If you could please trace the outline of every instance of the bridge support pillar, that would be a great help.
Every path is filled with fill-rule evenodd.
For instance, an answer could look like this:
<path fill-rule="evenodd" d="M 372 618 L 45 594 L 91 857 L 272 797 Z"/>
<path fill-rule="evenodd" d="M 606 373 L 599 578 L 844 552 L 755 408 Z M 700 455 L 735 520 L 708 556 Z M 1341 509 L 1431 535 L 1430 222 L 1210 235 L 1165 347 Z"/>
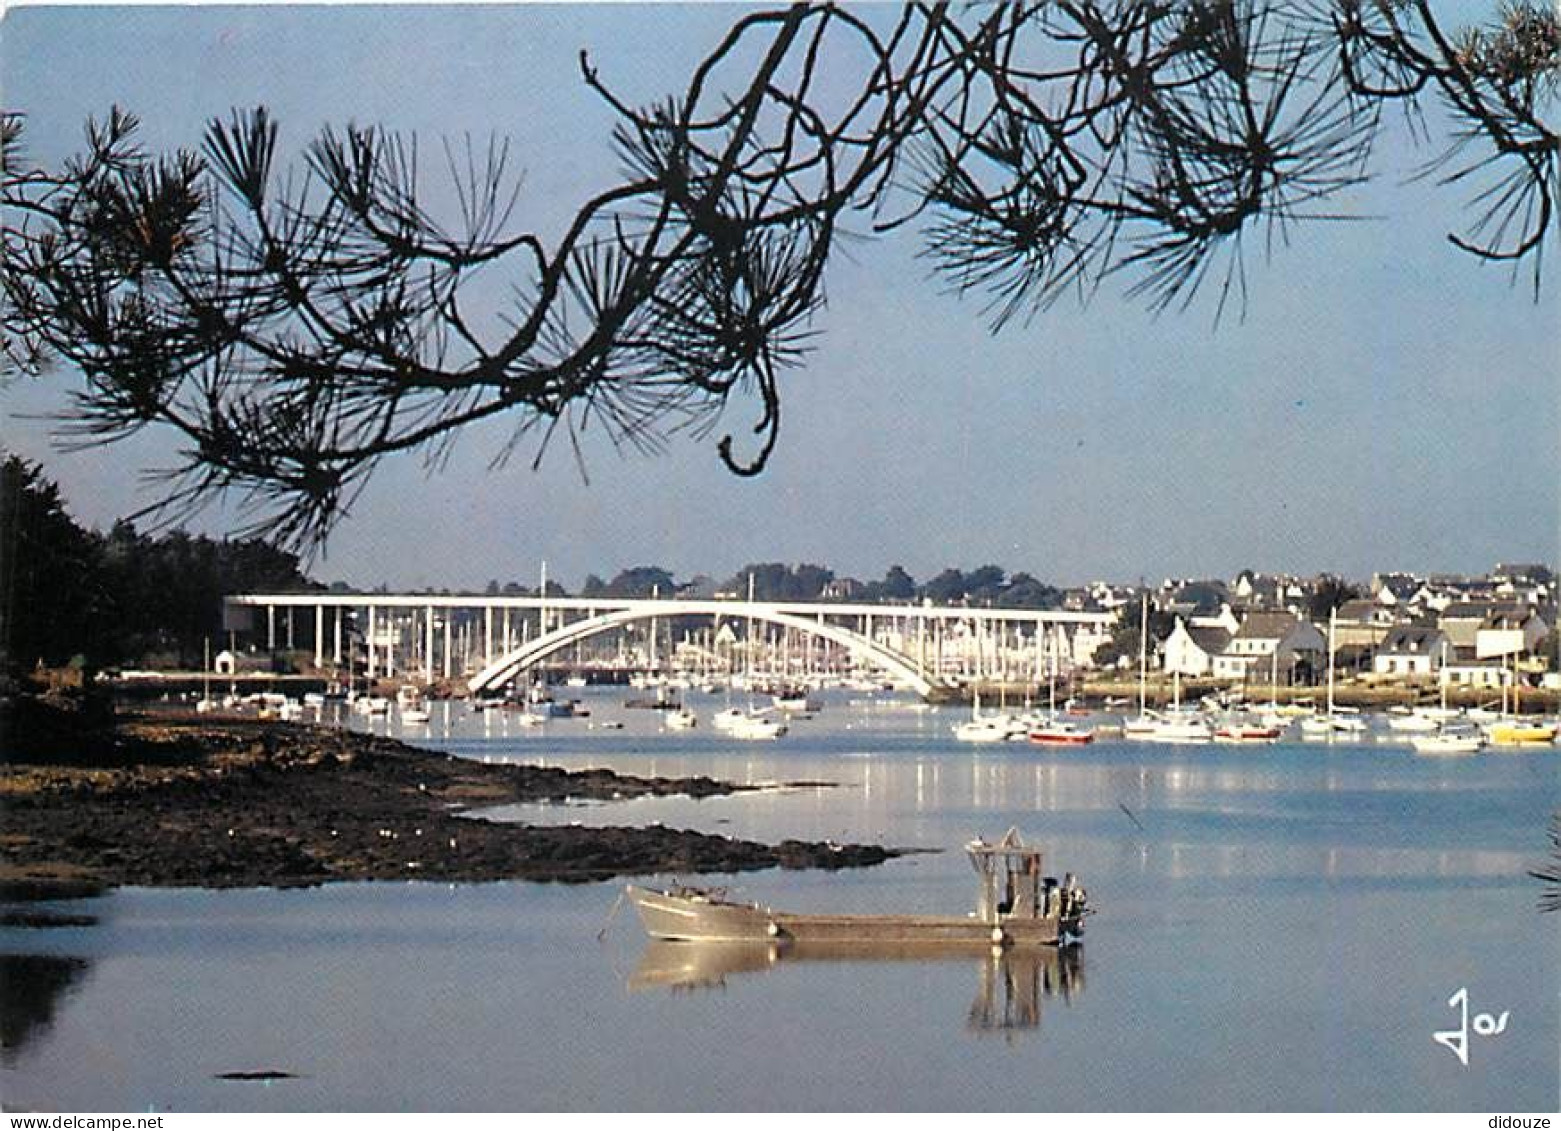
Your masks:
<path fill-rule="evenodd" d="M 317 671 L 323 668 L 324 664 L 324 605 L 315 605 L 314 639 L 314 664 Z"/>
<path fill-rule="evenodd" d="M 376 656 L 377 612 L 376 607 L 370 604 L 367 615 L 366 660 L 366 675 L 371 680 L 376 677 Z"/>
<path fill-rule="evenodd" d="M 433 683 L 433 662 L 435 619 L 435 613 L 433 605 L 425 608 L 425 622 L 423 666 L 423 676 L 425 685 Z"/>

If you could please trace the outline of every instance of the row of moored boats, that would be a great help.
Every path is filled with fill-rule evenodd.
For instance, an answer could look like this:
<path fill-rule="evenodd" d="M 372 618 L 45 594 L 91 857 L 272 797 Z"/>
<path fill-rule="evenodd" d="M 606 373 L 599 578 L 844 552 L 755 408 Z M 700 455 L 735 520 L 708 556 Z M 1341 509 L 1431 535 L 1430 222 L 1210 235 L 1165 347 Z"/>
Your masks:
<path fill-rule="evenodd" d="M 1561 726 L 1556 721 L 1507 715 L 1480 709 L 1464 710 L 1432 707 L 1393 711 L 1377 719 L 1342 707 L 1326 713 L 1299 707 L 1271 707 L 1265 710 L 1236 710 L 1178 706 L 1160 710 L 1143 709 L 1133 717 L 1102 719 L 1082 710 L 1013 713 L 1001 711 L 982 714 L 978 704 L 970 719 L 953 727 L 956 740 L 973 743 L 1028 742 L 1040 745 L 1072 746 L 1088 744 L 1100 735 L 1131 741 L 1170 744 L 1271 744 L 1284 740 L 1400 743 L 1426 754 L 1472 754 L 1488 746 L 1519 747 L 1555 744 Z"/>

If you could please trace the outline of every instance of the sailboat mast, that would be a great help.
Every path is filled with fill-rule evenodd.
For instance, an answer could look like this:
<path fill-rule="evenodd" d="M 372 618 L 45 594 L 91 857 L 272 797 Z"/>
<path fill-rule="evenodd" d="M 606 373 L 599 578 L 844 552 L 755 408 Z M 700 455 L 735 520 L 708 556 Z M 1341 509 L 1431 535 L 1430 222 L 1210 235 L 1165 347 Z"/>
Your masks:
<path fill-rule="evenodd" d="M 1048 651 L 1049 667 L 1049 714 L 1055 720 L 1056 714 L 1055 692 L 1057 660 L 1057 641 L 1054 634 Z"/>
<path fill-rule="evenodd" d="M 1334 714 L 1335 688 L 1335 645 L 1336 609 L 1330 609 L 1328 640 L 1327 702 L 1328 715 L 1331 719 Z"/>
<path fill-rule="evenodd" d="M 1441 647 L 1440 694 L 1440 705 L 1445 718 L 1447 703 L 1448 678 L 1446 669 L 1447 663 L 1447 642 L 1444 637 Z"/>
<path fill-rule="evenodd" d="M 755 575 L 750 569 L 747 586 L 748 612 L 746 630 L 747 657 L 746 670 L 746 680 L 749 685 L 748 691 L 752 691 L 752 682 L 754 671 L 754 632 L 755 624 L 752 607 L 754 602 L 755 592 Z"/>
<path fill-rule="evenodd" d="M 1146 713 L 1147 646 L 1147 592 L 1141 597 L 1140 665 L 1139 696 L 1140 718 Z"/>

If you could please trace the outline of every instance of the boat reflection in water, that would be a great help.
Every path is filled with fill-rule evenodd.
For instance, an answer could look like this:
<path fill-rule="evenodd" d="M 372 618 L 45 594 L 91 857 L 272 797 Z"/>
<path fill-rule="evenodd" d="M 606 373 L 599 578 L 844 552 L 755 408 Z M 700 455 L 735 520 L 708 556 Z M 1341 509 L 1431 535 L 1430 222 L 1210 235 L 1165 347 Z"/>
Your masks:
<path fill-rule="evenodd" d="M 652 939 L 627 983 L 633 993 L 665 988 L 678 992 L 725 988 L 727 976 L 760 973 L 785 962 L 974 962 L 979 972 L 978 990 L 968 1012 L 967 1029 L 976 1032 L 1009 1032 L 1039 1028 L 1043 998 L 1059 998 L 1067 1004 L 1084 985 L 1082 945 L 1007 948 L 995 947 L 979 953 L 964 945 L 763 941 L 676 941 Z"/>

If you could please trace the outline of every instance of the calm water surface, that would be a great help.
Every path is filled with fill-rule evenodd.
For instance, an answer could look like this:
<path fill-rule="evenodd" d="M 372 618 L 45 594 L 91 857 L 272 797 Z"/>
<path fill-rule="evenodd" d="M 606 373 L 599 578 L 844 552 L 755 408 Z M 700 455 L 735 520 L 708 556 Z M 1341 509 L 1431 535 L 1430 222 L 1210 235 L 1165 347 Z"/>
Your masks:
<path fill-rule="evenodd" d="M 323 1109 L 1305 1109 L 1553 1110 L 1558 1104 L 1560 918 L 1537 913 L 1538 885 L 1523 874 L 1546 858 L 1546 821 L 1561 804 L 1555 751 L 1430 760 L 1390 746 L 1158 747 L 1101 742 L 1082 750 L 960 746 L 949 737 L 954 715 L 838 698 L 777 744 L 737 744 L 709 731 L 662 732 L 654 715 L 621 709 L 624 691 L 590 690 L 591 717 L 528 730 L 455 707 L 409 737 L 470 757 L 765 782 L 829 779 L 839 787 L 779 789 L 735 797 L 503 809 L 502 819 L 672 825 L 758 839 L 835 837 L 941 850 L 843 874 L 763 872 L 713 880 L 786 909 L 949 912 L 971 907 L 974 884 L 958 844 L 1015 825 L 1050 852 L 1048 871 L 1076 871 L 1099 909 L 1082 948 L 1062 954 L 798 962 L 764 952 L 648 945 L 627 907 L 607 923 L 619 886 L 347 884 L 302 891 L 122 891 L 55 909 L 96 916 L 93 926 L 0 929 L 8 976 L 0 1091 L 5 1107 L 78 1110 Z M 1467 1068 L 1431 1036 L 1459 1025 L 1448 998 L 1464 987 L 1472 1014 L 1510 1012 L 1501 1034 L 1469 1037 Z M 219 1073 L 262 1070 L 296 1074 L 270 1083 L 216 1080 Z M 699 700 L 703 722 L 722 702 Z"/>

